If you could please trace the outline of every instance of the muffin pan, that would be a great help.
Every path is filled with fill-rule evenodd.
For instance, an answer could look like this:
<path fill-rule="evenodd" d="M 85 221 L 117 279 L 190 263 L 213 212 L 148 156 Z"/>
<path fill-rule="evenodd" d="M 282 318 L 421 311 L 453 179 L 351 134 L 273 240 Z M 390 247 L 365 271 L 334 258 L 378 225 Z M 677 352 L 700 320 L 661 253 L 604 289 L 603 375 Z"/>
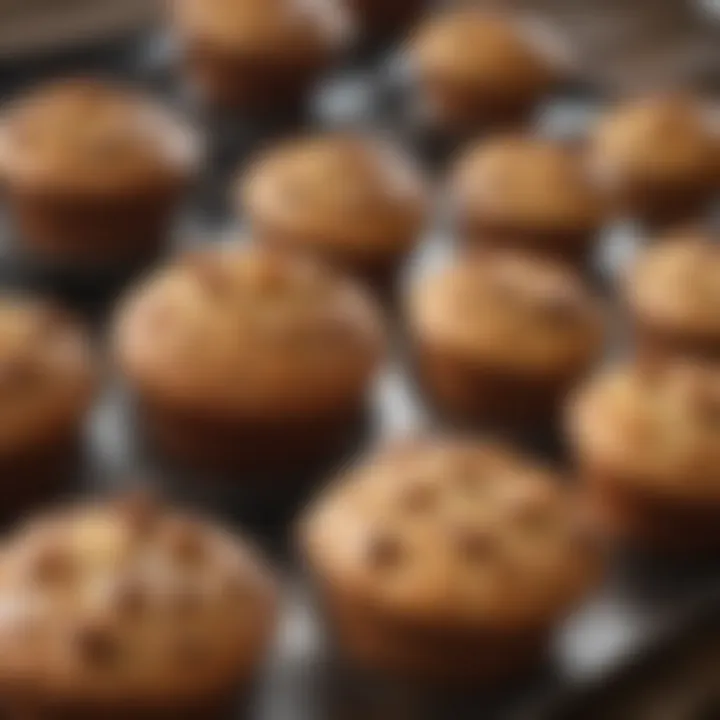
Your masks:
<path fill-rule="evenodd" d="M 596 681 L 640 650 L 687 608 L 718 584 L 717 566 L 684 562 L 680 567 L 642 557 L 620 557 L 603 589 L 572 618 L 555 638 L 553 659 L 530 675 L 492 693 L 482 695 L 437 693 L 350 674 L 334 660 L 332 648 L 325 642 L 305 586 L 288 551 L 288 519 L 294 517 L 298 499 L 289 499 L 284 513 L 270 513 L 240 492 L 188 481 L 152 457 L 136 437 L 130 400 L 120 384 L 110 378 L 89 426 L 87 467 L 79 491 L 92 492 L 115 487 L 128 471 L 158 482 L 171 494 L 210 509 L 254 533 L 286 567 L 284 618 L 273 659 L 262 680 L 252 720 L 346 720 L 369 718 L 421 720 L 436 718 L 543 716 L 549 699 L 574 694 L 589 681 Z M 212 165 L 178 232 L 178 245 L 218 241 L 237 235 L 237 229 L 229 225 L 228 180 L 240 161 L 273 135 L 281 135 L 285 120 L 266 124 L 261 132 L 221 117 L 203 118 L 213 135 Z M 310 127 L 338 127 L 351 118 L 353 122 L 394 126 L 386 96 L 389 83 L 384 65 L 366 61 L 339 73 L 320 93 Z M 49 268 L 37 268 L 12 253 L 4 231 L 0 262 L 0 281 L 6 286 L 31 288 L 55 294 L 90 317 L 101 335 L 118 293 L 118 278 L 59 276 Z M 382 378 L 361 439 L 363 448 L 378 439 L 432 425 L 402 367 L 397 363 L 389 366 Z M 75 69 L 113 73 L 148 84 L 182 105 L 184 101 L 166 75 L 161 45 L 138 48 L 129 64 L 112 57 L 79 58 Z M 411 275 L 444 262 L 451 247 L 440 217 L 406 270 Z M 601 273 L 612 273 L 633 251 L 635 239 L 631 229 L 621 227 L 608 235 L 596 264 Z M 570 133 L 593 110 L 585 101 L 563 100 L 555 105 L 543 120 L 550 133 Z M 15 88 L 36 82 L 37 77 L 12 78 Z M 48 67 L 37 70 L 45 77 L 58 71 Z"/>

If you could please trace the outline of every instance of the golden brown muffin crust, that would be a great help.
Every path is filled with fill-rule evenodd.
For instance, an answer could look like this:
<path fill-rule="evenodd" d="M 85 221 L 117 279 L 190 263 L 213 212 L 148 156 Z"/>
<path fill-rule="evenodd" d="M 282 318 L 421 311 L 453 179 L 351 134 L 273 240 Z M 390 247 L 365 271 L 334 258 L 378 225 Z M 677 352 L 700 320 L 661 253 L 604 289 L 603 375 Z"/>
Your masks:
<path fill-rule="evenodd" d="M 475 219 L 484 223 L 538 233 L 553 232 L 594 231 L 602 224 L 603 208 L 599 194 L 590 181 L 580 160 L 572 150 L 552 141 L 520 136 L 505 136 L 479 143 L 468 150 L 460 159 L 453 174 L 451 189 L 459 212 L 471 222 Z"/>
<path fill-rule="evenodd" d="M 601 351 L 604 332 L 601 308 L 580 279 L 572 271 L 553 263 L 510 253 L 487 253 L 479 257 L 457 263 L 417 284 L 409 297 L 409 316 L 415 334 L 426 342 L 450 349 L 470 359 L 481 358 L 500 367 L 516 368 L 541 374 L 567 371 L 567 367 L 584 366 Z"/>
<path fill-rule="evenodd" d="M 231 691 L 246 680 L 261 657 L 274 623 L 275 590 L 272 578 L 252 550 L 230 535 L 196 518 L 169 511 L 145 499 L 130 497 L 112 502 L 92 504 L 55 512 L 22 526 L 4 545 L 0 565 L 0 685 L 9 697 L 26 692 L 37 705 L 106 703 L 113 707 L 176 706 L 212 698 L 214 693 Z"/>
<path fill-rule="evenodd" d="M 409 622 L 418 621 L 449 629 L 490 627 L 493 631 L 544 626 L 574 604 L 597 569 L 569 496 L 554 473 L 500 446 L 456 440 L 429 440 L 399 451 L 382 451 L 327 491 L 306 517 L 302 529 L 308 561 L 320 580 L 367 605 Z"/>
<path fill-rule="evenodd" d="M 335 134 L 292 141 L 265 154 L 242 180 L 239 190 L 240 199 L 253 222 L 272 229 L 292 244 L 314 246 L 317 250 L 362 257 L 395 256 L 408 249 L 417 239 L 424 221 L 428 202 L 426 185 L 420 169 L 404 154 L 384 139 L 351 134 Z"/>
<path fill-rule="evenodd" d="M 312 262 L 259 247 L 198 250 L 148 279 L 130 296 L 121 311 L 117 328 L 116 345 L 121 366 L 148 397 L 233 416 L 284 415 L 294 417 L 309 410 L 326 408 L 365 387 L 376 370 L 384 345 L 381 316 L 373 302 L 355 284 Z"/>
<path fill-rule="evenodd" d="M 136 91 L 90 79 L 76 79 L 56 82 L 39 88 L 8 106 L 0 123 L 0 174 L 13 185 L 52 192 L 80 190 L 93 193 L 111 190 L 134 192 L 144 187 L 186 182 L 198 161 L 199 148 L 193 133 L 168 111 Z"/>
<path fill-rule="evenodd" d="M 647 363 L 637 363 L 615 368 L 594 379 L 580 391 L 570 408 L 568 423 L 579 455 L 587 465 L 600 472 L 607 473 L 644 491 L 685 500 L 720 500 L 720 374 L 714 366 L 685 363 L 655 365 Z"/>
<path fill-rule="evenodd" d="M 95 388 L 96 370 L 88 337 L 71 317 L 53 305 L 20 297 L 6 296 L 0 299 L 0 452 L 18 451 L 57 433 L 71 435 L 88 408 Z"/>
<path fill-rule="evenodd" d="M 598 178 L 609 185 L 637 182 L 659 182 L 720 180 L 720 134 L 716 117 L 703 102 L 696 98 L 675 94 L 648 97 L 618 108 L 601 119 L 593 135 L 591 143 L 591 163 Z"/>
<path fill-rule="evenodd" d="M 663 238 L 661 242 L 646 249 L 628 276 L 625 291 L 631 307 L 638 320 L 658 329 L 680 332 L 716 340 L 720 343 L 720 245 L 710 232 L 697 231 L 676 232 Z"/>
<path fill-rule="evenodd" d="M 421 73 L 439 79 L 444 79 L 456 86 L 467 87 L 469 92 L 479 86 L 490 96 L 501 98 L 518 94 L 534 96 L 546 93 L 556 82 L 557 72 L 545 49 L 517 24 L 506 18 L 475 8 L 452 9 L 430 18 L 419 27 L 411 41 L 411 61 Z"/>
<path fill-rule="evenodd" d="M 170 0 L 176 25 L 182 35 L 216 44 L 230 52 L 251 57 L 304 59 L 334 51 L 346 43 L 352 29 L 348 15 L 341 3 L 334 0 Z"/>

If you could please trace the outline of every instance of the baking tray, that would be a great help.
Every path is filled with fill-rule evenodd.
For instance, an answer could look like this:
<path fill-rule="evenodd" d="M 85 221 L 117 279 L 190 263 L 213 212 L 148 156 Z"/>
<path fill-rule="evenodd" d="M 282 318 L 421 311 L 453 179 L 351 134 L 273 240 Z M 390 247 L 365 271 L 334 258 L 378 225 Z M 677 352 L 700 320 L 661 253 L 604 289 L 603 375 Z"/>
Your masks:
<path fill-rule="evenodd" d="M 704 598 L 711 616 L 720 604 L 720 563 L 709 561 L 674 565 L 640 557 L 618 557 L 603 588 L 559 630 L 546 663 L 535 672 L 491 693 L 450 695 L 359 676 L 343 668 L 325 639 L 292 553 L 289 528 L 303 495 L 288 499 L 279 512 L 269 512 L 240 488 L 220 488 L 165 467 L 148 453 L 139 438 L 130 403 L 119 382 L 111 376 L 88 424 L 87 455 L 76 493 L 104 491 L 134 481 L 157 484 L 179 500 L 196 504 L 254 535 L 285 572 L 284 612 L 276 648 L 261 681 L 252 720 L 385 720 L 545 718 L 564 720 L 587 717 L 585 707 L 595 707 L 595 718 L 613 720 L 613 710 L 603 715 L 597 697 L 610 698 L 616 673 L 635 666 L 646 650 L 685 627 L 694 636 L 703 633 L 688 623 Z M 328 80 L 320 91 L 307 117 L 269 121 L 257 128 L 223 116 L 199 118 L 209 134 L 211 162 L 199 191 L 187 207 L 177 232 L 177 246 L 223 241 L 241 235 L 241 228 L 229 220 L 226 185 L 232 171 L 260 145 L 292 130 L 298 123 L 315 128 L 352 124 L 379 127 L 407 138 L 412 135 L 406 119 L 396 115 L 396 65 L 376 56 L 360 58 Z M 174 50 L 166 38 L 156 37 L 107 50 L 18 67 L 0 64 L 0 94 L 4 99 L 42 78 L 78 72 L 106 74 L 141 83 L 192 113 L 192 106 L 175 85 L 167 68 Z M 77 278 L 34 266 L 12 250 L 7 226 L 0 242 L 0 284 L 54 295 L 86 315 L 101 338 L 114 302 L 127 277 Z M 354 449 L 356 453 L 382 438 L 432 425 L 400 364 L 390 363 L 381 377 L 364 430 Z M 567 136 L 576 133 L 596 110 L 598 100 L 582 97 L 559 98 L 539 122 L 541 131 Z M 631 227 L 610 228 L 598 258 L 598 273 L 608 284 L 636 247 L 637 237 Z M 420 250 L 407 266 L 409 276 L 442 262 L 451 249 L 441 211 Z M 699 720 L 678 716 L 666 720 Z"/>

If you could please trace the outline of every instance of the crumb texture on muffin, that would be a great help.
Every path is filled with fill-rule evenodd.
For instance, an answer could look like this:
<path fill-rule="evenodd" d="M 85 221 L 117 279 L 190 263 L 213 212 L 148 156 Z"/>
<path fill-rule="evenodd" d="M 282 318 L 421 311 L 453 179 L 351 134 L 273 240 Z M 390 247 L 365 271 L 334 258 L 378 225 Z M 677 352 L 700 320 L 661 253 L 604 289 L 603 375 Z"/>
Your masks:
<path fill-rule="evenodd" d="M 687 362 L 654 364 L 641 362 L 615 368 L 602 374 L 580 390 L 570 410 L 569 425 L 579 462 L 590 474 L 606 477 L 643 493 L 692 502 L 699 500 L 720 501 L 720 374 L 714 366 Z"/>
<path fill-rule="evenodd" d="M 337 591 L 357 602 L 359 607 L 373 608 L 402 624 L 419 623 L 447 631 L 486 628 L 492 634 L 542 627 L 562 615 L 584 592 L 597 569 L 595 551 L 573 506 L 575 501 L 553 472 L 501 446 L 451 439 L 430 439 L 399 449 L 382 451 L 325 492 L 304 520 L 303 535 L 311 568 L 329 592 Z"/>
<path fill-rule="evenodd" d="M 717 121 L 703 103 L 695 98 L 677 95 L 660 95 L 641 99 L 612 111 L 600 120 L 592 139 L 592 161 L 598 177 L 610 185 L 630 183 L 639 181 L 657 183 L 692 180 L 720 179 L 720 164 L 718 160 L 718 149 L 720 145 L 720 132 L 717 127 Z"/>
<path fill-rule="evenodd" d="M 477 258 L 457 263 L 417 284 L 409 300 L 409 312 L 413 333 L 423 342 L 441 346 L 469 360 L 478 359 L 500 368 L 517 369 L 542 374 L 585 366 L 597 356 L 603 341 L 603 322 L 601 308 L 583 282 L 571 271 L 558 265 L 513 253 L 489 253 Z"/>
<path fill-rule="evenodd" d="M 206 410 L 214 416 L 243 417 L 299 417 L 355 401 L 375 373 L 385 342 L 379 310 L 359 287 L 311 261 L 255 246 L 241 249 L 229 247 L 195 251 L 151 277 L 130 295 L 120 312 L 116 339 L 120 364 L 144 396 L 166 403 Z"/>
<path fill-rule="evenodd" d="M 240 188 L 241 201 L 260 234 L 298 248 L 306 247 L 330 254 L 369 261 L 395 257 L 411 248 L 417 240 L 425 218 L 427 203 L 427 191 L 421 171 L 405 154 L 384 139 L 346 133 L 306 138 L 285 143 L 265 154 L 242 180 Z"/>
<path fill-rule="evenodd" d="M 720 346 L 720 244 L 711 233 L 701 231 L 675 232 L 665 237 L 656 245 L 651 246 L 643 252 L 629 276 L 626 291 L 631 307 L 639 322 L 670 332 L 707 337 L 713 340 Z"/>
<path fill-rule="evenodd" d="M 468 150 L 460 159 L 454 173 L 453 192 L 459 211 L 471 224 L 475 221 L 483 225 L 537 232 L 539 243 L 546 232 L 583 231 L 592 232 L 601 225 L 603 217 L 602 202 L 580 160 L 573 151 L 557 143 L 519 136 L 508 136 L 479 143 Z"/>
<path fill-rule="evenodd" d="M 88 338 L 76 321 L 57 307 L 47 303 L 18 296 L 5 296 L 0 299 L 0 453 L 9 454 L 56 441 L 59 437 L 68 438 L 76 431 L 91 401 L 95 387 L 96 375 L 95 363 Z"/>
<path fill-rule="evenodd" d="M 267 644 L 274 622 L 275 587 L 268 571 L 251 550 L 229 534 L 193 516 L 167 510 L 148 497 L 137 494 L 111 501 L 89 504 L 50 513 L 20 527 L 4 545 L 0 567 L 0 696 L 6 700 L 26 696 L 33 706 L 96 708 L 97 717 L 124 709 L 175 708 L 180 712 L 197 702 L 211 701 L 216 694 L 229 693 L 248 681 Z"/>
<path fill-rule="evenodd" d="M 0 123 L 0 172 L 12 186 L 37 191 L 42 190 L 55 193 L 79 191 L 94 194 L 108 191 L 134 194 L 148 187 L 153 189 L 185 182 L 198 161 L 199 147 L 193 132 L 166 109 L 133 89 L 88 78 L 59 81 L 39 88 L 9 105 Z"/>

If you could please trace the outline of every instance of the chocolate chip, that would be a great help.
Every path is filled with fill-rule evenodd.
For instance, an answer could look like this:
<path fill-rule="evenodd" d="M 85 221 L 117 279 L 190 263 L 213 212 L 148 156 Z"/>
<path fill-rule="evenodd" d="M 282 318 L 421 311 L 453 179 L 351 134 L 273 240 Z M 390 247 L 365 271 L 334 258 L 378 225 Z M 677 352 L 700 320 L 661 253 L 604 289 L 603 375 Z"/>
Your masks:
<path fill-rule="evenodd" d="M 120 653 L 120 644 L 117 636 L 110 626 L 104 623 L 90 623 L 78 628 L 74 637 L 74 645 L 79 655 L 86 664 L 99 668 L 111 666 L 117 661 Z"/>
<path fill-rule="evenodd" d="M 401 508 L 405 511 L 414 514 L 427 512 L 436 504 L 437 498 L 437 488 L 430 483 L 425 481 L 417 481 L 405 485 L 401 490 L 399 499 Z"/>
<path fill-rule="evenodd" d="M 39 583 L 50 585 L 56 585 L 68 582 L 73 576 L 75 569 L 75 563 L 72 554 L 65 548 L 59 545 L 49 545 L 39 549 L 31 559 L 29 569 L 30 576 Z"/>
<path fill-rule="evenodd" d="M 462 558 L 473 563 L 481 563 L 486 561 L 493 556 L 496 550 L 496 540 L 492 533 L 486 529 L 477 527 L 463 526 L 459 526 L 452 530 L 454 546 L 459 554 Z"/>
<path fill-rule="evenodd" d="M 548 528 L 552 518 L 545 503 L 533 495 L 519 494 L 510 498 L 508 502 L 510 515 L 513 520 L 525 529 L 535 532 L 542 532 Z"/>
<path fill-rule="evenodd" d="M 404 555 L 403 547 L 398 537 L 387 533 L 377 533 L 370 536 L 366 549 L 366 556 L 369 563 L 373 568 L 383 570 L 392 569 L 398 566 L 402 560 Z"/>
<path fill-rule="evenodd" d="M 136 579 L 125 579 L 120 581 L 113 591 L 112 598 L 112 604 L 121 616 L 131 618 L 136 618 L 142 615 L 147 608 L 147 594 L 141 582 Z"/>

